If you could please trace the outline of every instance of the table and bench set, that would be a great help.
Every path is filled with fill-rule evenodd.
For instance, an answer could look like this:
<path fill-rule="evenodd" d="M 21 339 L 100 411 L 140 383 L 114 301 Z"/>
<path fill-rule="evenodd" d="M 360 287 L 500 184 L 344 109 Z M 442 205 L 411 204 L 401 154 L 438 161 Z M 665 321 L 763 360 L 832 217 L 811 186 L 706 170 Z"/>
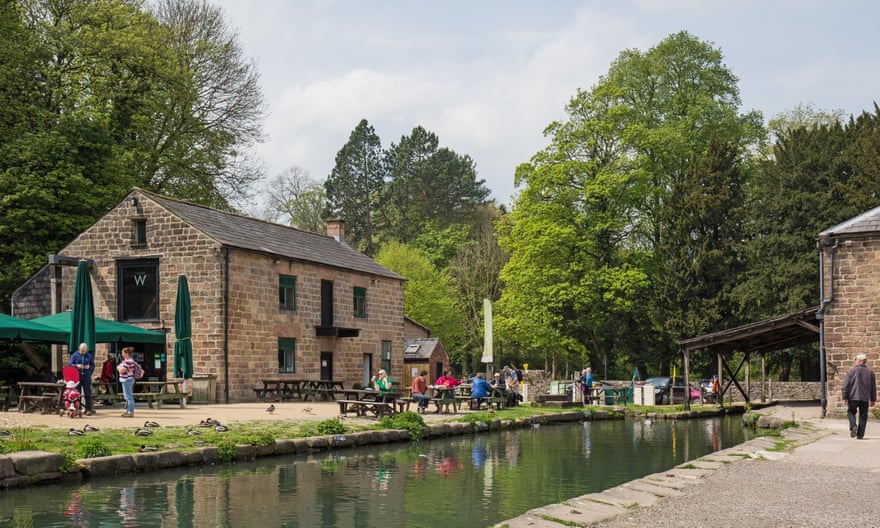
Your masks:
<path fill-rule="evenodd" d="M 33 412 L 38 411 L 44 414 L 52 414 L 57 413 L 63 408 L 63 394 L 66 387 L 63 382 L 17 382 L 18 400 L 17 408 L 19 412 Z M 158 409 L 165 402 L 176 401 L 181 408 L 185 408 L 187 403 L 187 396 L 182 389 L 183 379 L 176 379 L 165 381 L 136 381 L 134 394 L 135 401 L 146 401 L 151 409 L 155 403 Z M 124 401 L 122 393 L 117 391 L 116 382 L 107 383 L 98 381 L 92 383 L 92 403 L 107 402 L 111 404 Z M 0 389 L 1 404 L 4 411 L 10 409 L 14 389 L 10 386 L 5 386 Z"/>

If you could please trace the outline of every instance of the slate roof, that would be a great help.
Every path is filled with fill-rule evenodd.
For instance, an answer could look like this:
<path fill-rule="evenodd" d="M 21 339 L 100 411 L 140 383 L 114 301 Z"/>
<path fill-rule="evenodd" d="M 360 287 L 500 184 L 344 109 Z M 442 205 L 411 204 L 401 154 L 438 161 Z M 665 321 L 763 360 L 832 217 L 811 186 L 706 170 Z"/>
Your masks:
<path fill-rule="evenodd" d="M 439 338 L 422 338 L 418 339 L 404 339 L 404 360 L 429 360 L 435 348 L 439 342 Z M 414 345 L 418 345 L 418 348 L 413 352 L 410 347 Z"/>
<path fill-rule="evenodd" d="M 822 238 L 848 234 L 863 234 L 880 232 L 880 206 L 868 211 L 821 232 L 818 237 Z"/>
<path fill-rule="evenodd" d="M 401 276 L 379 264 L 369 257 L 330 237 L 262 220 L 225 212 L 159 195 L 140 189 L 134 190 L 150 199 L 191 226 L 225 246 L 259 252 L 374 275 L 399 280 L 405 280 Z"/>

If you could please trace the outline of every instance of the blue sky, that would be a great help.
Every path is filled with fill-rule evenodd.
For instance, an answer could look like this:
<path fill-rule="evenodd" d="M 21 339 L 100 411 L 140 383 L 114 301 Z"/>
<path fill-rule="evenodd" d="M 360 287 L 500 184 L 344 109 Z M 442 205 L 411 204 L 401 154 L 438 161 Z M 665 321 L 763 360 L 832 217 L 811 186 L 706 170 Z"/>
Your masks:
<path fill-rule="evenodd" d="M 258 149 L 270 176 L 296 165 L 323 182 L 334 165 L 335 156 L 362 117 L 371 122 L 386 148 L 419 125 L 437 134 L 442 145 L 474 158 L 479 174 L 499 202 L 511 203 L 514 169 L 548 143 L 542 132 L 550 122 L 564 118 L 564 105 L 579 89 L 590 89 L 624 48 L 647 50 L 672 33 L 684 30 L 722 50 L 725 64 L 739 78 L 743 110 L 759 110 L 766 120 L 803 102 L 824 110 L 841 109 L 850 115 L 873 110 L 874 101 L 880 101 L 880 32 L 876 31 L 880 3 L 869 0 L 801 1 L 622 0 L 618 1 L 524 0 L 208 0 L 222 8 L 231 27 L 237 30 L 246 55 L 257 61 L 268 109 L 265 131 L 269 139 Z"/>

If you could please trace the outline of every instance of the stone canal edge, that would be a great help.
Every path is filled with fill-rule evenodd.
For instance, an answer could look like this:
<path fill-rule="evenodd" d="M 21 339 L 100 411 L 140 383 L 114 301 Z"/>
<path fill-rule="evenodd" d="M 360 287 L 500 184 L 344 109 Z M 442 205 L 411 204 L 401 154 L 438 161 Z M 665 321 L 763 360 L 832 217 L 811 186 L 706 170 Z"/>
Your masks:
<path fill-rule="evenodd" d="M 812 443 L 835 433 L 807 424 L 802 424 L 798 427 L 783 429 L 778 436 L 764 436 L 752 439 L 738 445 L 711 453 L 668 470 L 652 474 L 605 490 L 576 497 L 560 503 L 535 508 L 517 517 L 495 524 L 492 528 L 562 528 L 576 526 L 590 526 L 653 505 L 664 498 L 685 495 L 689 488 L 700 485 L 703 479 L 728 465 L 748 460 L 778 460 L 795 448 Z M 759 416 L 758 426 L 773 429 L 780 428 L 782 422 L 778 418 Z"/>

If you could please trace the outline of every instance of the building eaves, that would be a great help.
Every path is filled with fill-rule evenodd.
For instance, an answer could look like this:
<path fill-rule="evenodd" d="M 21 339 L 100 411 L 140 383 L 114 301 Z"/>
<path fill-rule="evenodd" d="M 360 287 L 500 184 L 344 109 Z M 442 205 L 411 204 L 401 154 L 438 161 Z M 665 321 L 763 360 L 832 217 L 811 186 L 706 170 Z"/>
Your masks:
<path fill-rule="evenodd" d="M 224 246 L 253 251 L 334 267 L 397 280 L 405 280 L 401 276 L 376 262 L 371 258 L 330 237 L 266 221 L 221 211 L 205 206 L 182 201 L 152 193 L 141 189 L 135 189 L 174 215 Z"/>

